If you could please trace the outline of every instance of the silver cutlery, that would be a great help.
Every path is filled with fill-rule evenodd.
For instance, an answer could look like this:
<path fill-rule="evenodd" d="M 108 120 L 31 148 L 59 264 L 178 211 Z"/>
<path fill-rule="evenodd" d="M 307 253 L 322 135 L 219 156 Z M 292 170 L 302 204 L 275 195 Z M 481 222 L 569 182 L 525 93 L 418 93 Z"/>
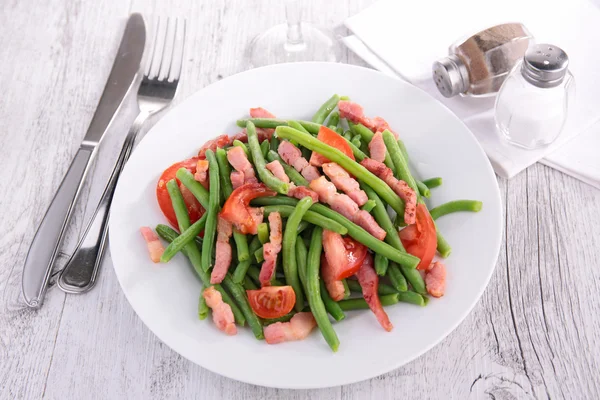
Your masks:
<path fill-rule="evenodd" d="M 53 266 L 69 220 L 92 161 L 96 155 L 98 146 L 134 81 L 141 62 L 146 38 L 144 21 L 140 14 L 132 14 L 129 19 L 110 74 L 98 106 L 79 149 L 76 154 L 35 235 L 27 255 L 23 270 L 22 289 L 24 300 L 29 307 L 36 308 L 41 306 Z"/>
<path fill-rule="evenodd" d="M 185 19 L 159 19 L 154 34 L 152 49 L 150 55 L 147 59 L 143 78 L 137 96 L 139 112 L 126 138 L 119 157 L 98 206 L 79 243 L 71 258 L 57 279 L 57 287 L 68 293 L 81 293 L 85 292 L 93 287 L 104 252 L 107 237 L 109 212 L 115 188 L 121 172 L 132 151 L 136 138 L 144 123 L 150 116 L 160 111 L 170 104 L 176 93 L 183 63 L 183 52 L 185 41 Z"/>

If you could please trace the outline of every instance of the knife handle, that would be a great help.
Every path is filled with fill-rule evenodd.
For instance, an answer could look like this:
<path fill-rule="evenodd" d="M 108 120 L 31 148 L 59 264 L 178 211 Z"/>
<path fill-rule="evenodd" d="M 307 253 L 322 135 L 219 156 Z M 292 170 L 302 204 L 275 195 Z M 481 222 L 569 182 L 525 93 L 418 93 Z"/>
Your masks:
<path fill-rule="evenodd" d="M 78 151 L 73 160 L 39 226 L 28 252 L 23 270 L 22 285 L 22 291 L 25 302 L 29 307 L 36 308 L 40 307 L 43 301 L 51 271 L 75 203 L 79 195 L 86 175 L 88 171 L 95 152 L 93 147 L 82 146 Z"/>
<path fill-rule="evenodd" d="M 131 152 L 136 135 L 128 134 L 121 151 L 96 210 L 72 256 L 57 279 L 57 286 L 62 290 L 68 293 L 83 293 L 89 290 L 94 286 L 99 268 L 105 251 L 108 228 L 107 224 L 109 216 L 109 212 L 117 182 L 121 172 Z"/>

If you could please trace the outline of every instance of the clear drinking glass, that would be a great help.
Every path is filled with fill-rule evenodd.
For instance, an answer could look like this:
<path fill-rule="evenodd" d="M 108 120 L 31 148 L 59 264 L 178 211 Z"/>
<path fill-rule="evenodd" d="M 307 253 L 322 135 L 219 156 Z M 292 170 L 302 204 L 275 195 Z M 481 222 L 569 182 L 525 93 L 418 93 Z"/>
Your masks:
<path fill-rule="evenodd" d="M 332 33 L 301 21 L 302 11 L 298 0 L 285 0 L 286 23 L 277 25 L 256 37 L 250 45 L 250 61 L 254 67 L 280 63 L 310 61 L 323 61 L 336 62 L 340 60 L 341 54 L 340 44 L 334 37 Z"/>

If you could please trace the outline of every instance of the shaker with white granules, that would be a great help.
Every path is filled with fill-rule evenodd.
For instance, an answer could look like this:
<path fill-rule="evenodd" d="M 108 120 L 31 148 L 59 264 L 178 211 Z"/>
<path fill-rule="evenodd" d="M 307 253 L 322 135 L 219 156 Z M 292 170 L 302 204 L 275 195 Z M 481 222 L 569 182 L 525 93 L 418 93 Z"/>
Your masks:
<path fill-rule="evenodd" d="M 574 98 L 575 90 L 575 82 L 573 76 L 568 69 L 569 60 L 567 54 L 559 47 L 547 44 L 538 44 L 529 48 L 522 60 L 514 68 L 505 81 L 496 99 L 495 114 L 495 122 L 500 133 L 511 143 L 527 149 L 534 149 L 546 146 L 553 142 L 560 134 L 566 123 L 570 104 Z"/>
<path fill-rule="evenodd" d="M 514 66 L 523 56 L 533 38 L 526 28 L 521 23 L 506 23 L 486 29 L 464 40 L 460 40 L 450 46 L 449 51 L 449 56 L 435 62 L 432 69 L 433 79 L 439 91 L 446 97 L 452 97 L 458 94 L 465 96 L 490 96 L 497 93 L 508 74 Z"/>

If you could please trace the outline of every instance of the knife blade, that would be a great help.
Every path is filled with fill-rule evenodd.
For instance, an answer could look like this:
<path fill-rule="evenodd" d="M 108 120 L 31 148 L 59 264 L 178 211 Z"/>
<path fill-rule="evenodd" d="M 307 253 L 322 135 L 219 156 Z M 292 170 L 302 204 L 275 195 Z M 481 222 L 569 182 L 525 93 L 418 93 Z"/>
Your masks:
<path fill-rule="evenodd" d="M 97 148 L 134 82 L 141 62 L 145 44 L 146 32 L 143 18 L 139 13 L 130 15 L 112 68 L 97 108 L 88 128 L 87 132 L 35 235 L 27 255 L 23 269 L 22 284 L 22 291 L 25 302 L 29 307 L 36 308 L 41 306 L 47 288 L 47 284 L 65 231 L 82 186 L 96 152 Z"/>

